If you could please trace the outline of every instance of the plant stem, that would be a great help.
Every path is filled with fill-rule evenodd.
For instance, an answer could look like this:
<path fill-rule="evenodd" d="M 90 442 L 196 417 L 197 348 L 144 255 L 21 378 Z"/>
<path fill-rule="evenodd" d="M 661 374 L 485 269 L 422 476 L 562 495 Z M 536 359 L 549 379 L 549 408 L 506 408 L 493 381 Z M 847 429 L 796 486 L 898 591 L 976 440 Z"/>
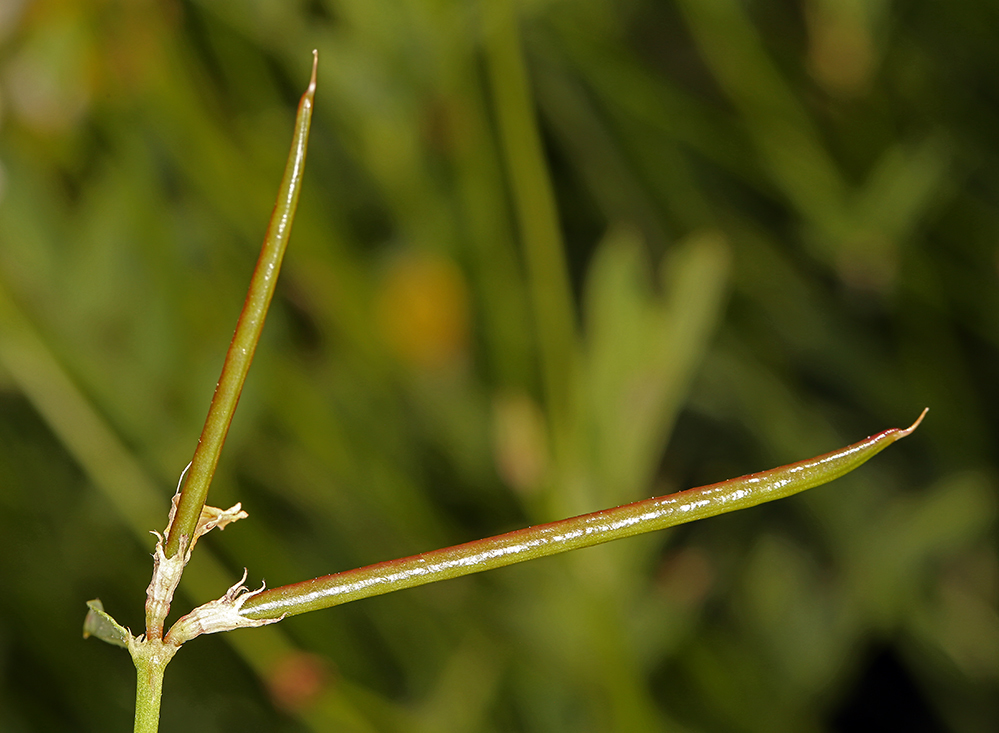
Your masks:
<path fill-rule="evenodd" d="M 179 647 L 156 640 L 146 640 L 133 642 L 129 647 L 137 673 L 136 699 L 134 733 L 156 733 L 158 728 L 163 676 L 167 665 Z"/>
<path fill-rule="evenodd" d="M 774 469 L 668 495 L 413 556 L 264 591 L 246 601 L 239 613 L 253 619 L 276 618 L 325 608 L 368 597 L 548 556 L 668 527 L 748 507 L 801 492 L 844 475 L 917 428 L 927 410 L 908 428 L 887 430 L 832 453 Z"/>
<path fill-rule="evenodd" d="M 262 330 L 288 241 L 301 187 L 316 86 L 316 71 L 318 56 L 314 51 L 314 62 L 309 86 L 299 104 L 292 147 L 258 261 L 255 268 L 244 305 L 238 321 L 180 499 L 176 517 L 167 538 L 165 553 L 168 558 L 176 555 L 182 537 L 192 537 L 206 499 L 208 490 Z"/>

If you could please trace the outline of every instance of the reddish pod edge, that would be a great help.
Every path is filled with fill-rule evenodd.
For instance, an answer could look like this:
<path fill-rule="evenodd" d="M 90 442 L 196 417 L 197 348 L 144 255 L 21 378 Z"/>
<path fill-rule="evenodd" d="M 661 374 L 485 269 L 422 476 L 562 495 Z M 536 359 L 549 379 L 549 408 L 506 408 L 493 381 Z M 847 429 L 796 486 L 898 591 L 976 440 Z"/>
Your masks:
<path fill-rule="evenodd" d="M 425 553 L 266 590 L 248 599 L 238 612 L 249 619 L 270 619 L 326 608 L 359 599 L 544 557 L 710 517 L 789 496 L 828 482 L 850 472 L 893 443 L 913 433 L 927 412 L 926 408 L 908 429 L 889 429 L 832 452 L 784 466 L 662 496 Z"/>

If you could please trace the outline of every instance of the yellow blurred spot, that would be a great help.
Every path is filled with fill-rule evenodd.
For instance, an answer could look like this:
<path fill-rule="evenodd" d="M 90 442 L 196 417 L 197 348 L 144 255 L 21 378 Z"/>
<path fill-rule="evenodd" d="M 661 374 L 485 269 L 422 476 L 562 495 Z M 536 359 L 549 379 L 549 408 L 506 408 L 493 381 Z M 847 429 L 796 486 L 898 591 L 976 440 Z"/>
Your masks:
<path fill-rule="evenodd" d="M 539 486 L 548 466 L 548 452 L 544 416 L 536 404 L 526 394 L 513 394 L 496 398 L 494 405 L 494 455 L 498 473 L 508 485 L 517 491 L 526 494 L 533 493 Z"/>
<path fill-rule="evenodd" d="M 858 3 L 839 0 L 813 0 L 805 5 L 809 37 L 808 60 L 812 75 L 830 92 L 843 95 L 859 94 L 867 88 L 875 69 L 875 55 L 870 30 L 865 20 L 863 10 Z"/>
<path fill-rule="evenodd" d="M 88 35 L 80 10 L 71 6 L 55 6 L 36 11 L 36 15 L 44 15 L 44 23 L 36 21 L 29 29 L 17 53 L 2 70 L 11 108 L 29 127 L 40 133 L 63 133 L 78 124 L 87 113 L 93 89 L 94 67 L 93 39 Z"/>
<path fill-rule="evenodd" d="M 436 369 L 453 364 L 466 354 L 469 337 L 469 297 L 463 275 L 451 261 L 441 256 L 427 253 L 409 253 L 392 263 L 382 283 L 377 302 L 378 318 L 382 334 L 393 351 L 405 362 L 417 368 Z"/>

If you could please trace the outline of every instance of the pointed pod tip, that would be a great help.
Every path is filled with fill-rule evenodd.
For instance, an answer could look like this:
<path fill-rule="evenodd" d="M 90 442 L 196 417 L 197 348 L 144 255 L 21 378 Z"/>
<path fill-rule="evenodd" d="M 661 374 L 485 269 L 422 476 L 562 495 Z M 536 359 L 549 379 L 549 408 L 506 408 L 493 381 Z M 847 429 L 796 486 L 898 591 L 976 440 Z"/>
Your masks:
<path fill-rule="evenodd" d="M 917 429 L 923 420 L 929 409 L 927 406 L 920 414 L 913 424 L 907 428 L 899 431 L 899 437 L 905 437 L 909 435 Z"/>
<path fill-rule="evenodd" d="M 318 49 L 313 49 L 313 63 L 310 81 L 307 92 L 307 93 L 315 94 L 318 62 Z"/>

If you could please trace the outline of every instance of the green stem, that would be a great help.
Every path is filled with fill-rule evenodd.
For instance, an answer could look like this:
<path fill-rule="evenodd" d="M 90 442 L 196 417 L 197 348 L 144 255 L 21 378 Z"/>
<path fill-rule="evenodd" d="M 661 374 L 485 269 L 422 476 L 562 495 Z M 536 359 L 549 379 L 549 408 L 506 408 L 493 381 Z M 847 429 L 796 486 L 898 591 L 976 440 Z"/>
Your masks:
<path fill-rule="evenodd" d="M 314 62 L 310 84 L 299 104 L 292 147 L 263 245 L 252 277 L 247 296 L 234 333 L 180 500 L 176 516 L 167 538 L 165 555 L 172 558 L 179 549 L 181 537 L 192 537 L 209 489 L 230 424 L 263 327 L 288 241 L 301 187 L 316 86 L 317 53 Z"/>
<path fill-rule="evenodd" d="M 660 529 L 748 507 L 801 492 L 844 475 L 917 428 L 926 413 L 926 409 L 908 429 L 890 429 L 842 449 L 812 459 L 694 489 L 500 535 L 407 558 L 395 560 L 264 591 L 246 600 L 239 613 L 251 619 L 277 618 L 325 608 L 368 597 L 548 556 Z"/>
<path fill-rule="evenodd" d="M 137 674 L 136 699 L 134 733 L 156 733 L 158 729 L 163 677 L 167 665 L 179 647 L 156 640 L 135 641 L 129 645 L 129 650 L 132 655 Z"/>

